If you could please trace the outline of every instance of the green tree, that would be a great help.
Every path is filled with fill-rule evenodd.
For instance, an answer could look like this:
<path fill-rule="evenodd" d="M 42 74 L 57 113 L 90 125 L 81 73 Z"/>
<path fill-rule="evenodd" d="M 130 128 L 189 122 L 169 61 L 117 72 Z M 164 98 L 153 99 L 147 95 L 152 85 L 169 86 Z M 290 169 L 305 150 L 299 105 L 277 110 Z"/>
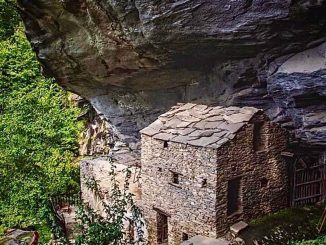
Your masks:
<path fill-rule="evenodd" d="M 0 40 L 2 40 L 6 39 L 10 37 L 14 34 L 16 28 L 19 24 L 20 23 L 20 19 L 18 14 L 16 10 L 15 1 L 11 0 L 0 0 Z"/>
<path fill-rule="evenodd" d="M 64 91 L 50 79 L 45 79 L 41 74 L 39 64 L 24 34 L 22 26 L 9 27 L 10 30 L 15 30 L 12 37 L 0 41 L 0 228 L 19 226 L 21 227 L 38 224 L 44 224 L 44 204 L 49 196 L 79 190 L 79 173 L 78 166 L 74 163 L 78 150 L 77 140 L 83 124 L 76 119 L 80 112 L 68 98 L 68 94 Z M 8 30 L 8 26 L 0 26 L 2 30 Z"/>

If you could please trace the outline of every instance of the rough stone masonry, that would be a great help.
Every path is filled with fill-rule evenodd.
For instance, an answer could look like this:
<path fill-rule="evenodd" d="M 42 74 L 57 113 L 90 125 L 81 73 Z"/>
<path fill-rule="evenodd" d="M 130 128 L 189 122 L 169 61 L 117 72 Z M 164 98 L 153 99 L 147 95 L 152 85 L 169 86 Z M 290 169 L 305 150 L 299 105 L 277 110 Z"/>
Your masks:
<path fill-rule="evenodd" d="M 288 196 L 287 168 L 280 154 L 287 148 L 287 135 L 285 131 L 271 121 L 259 110 L 249 107 L 244 108 L 234 107 L 208 107 L 204 105 L 186 104 L 179 104 L 163 115 L 156 121 L 142 131 L 142 202 L 149 235 L 149 244 L 158 244 L 168 241 L 168 245 L 178 245 L 184 240 L 197 234 L 214 238 L 225 233 L 229 226 L 240 220 L 249 220 L 260 215 L 288 206 Z M 162 224 L 162 214 L 167 220 L 166 224 Z"/>

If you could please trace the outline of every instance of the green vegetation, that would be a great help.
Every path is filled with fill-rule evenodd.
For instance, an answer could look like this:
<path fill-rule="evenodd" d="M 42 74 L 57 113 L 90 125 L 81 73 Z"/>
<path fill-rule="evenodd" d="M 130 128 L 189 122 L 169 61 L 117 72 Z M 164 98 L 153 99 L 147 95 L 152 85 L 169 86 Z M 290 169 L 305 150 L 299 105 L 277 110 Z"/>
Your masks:
<path fill-rule="evenodd" d="M 319 208 L 312 206 L 306 206 L 308 207 L 292 208 L 288 208 L 252 221 L 249 228 L 242 233 L 241 237 L 249 244 L 256 240 L 257 241 L 263 242 L 263 244 L 281 244 L 302 245 L 309 244 L 311 243 L 289 242 L 289 241 L 314 239 L 319 236 L 316 226 L 322 213 L 323 208 Z M 319 245 L 324 243 L 315 243 Z"/>
<path fill-rule="evenodd" d="M 79 183 L 79 168 L 75 163 L 78 150 L 77 139 L 84 125 L 76 120 L 81 111 L 68 100 L 68 94 L 50 79 L 44 78 L 41 73 L 39 64 L 25 36 L 13 2 L 0 0 L 0 133 L 0 234 L 8 228 L 16 227 L 25 228 L 34 225 L 41 235 L 41 242 L 48 242 L 52 233 L 60 244 L 72 244 L 65 235 L 61 225 L 50 204 L 49 196 L 78 192 L 80 188 Z M 129 220 L 138 227 L 142 226 L 140 213 L 133 201 L 132 196 L 128 191 L 130 172 L 126 170 L 126 179 L 123 190 L 119 190 L 119 185 L 115 180 L 116 173 L 112 164 L 112 192 L 109 205 L 104 199 L 95 181 L 88 180 L 89 188 L 97 194 L 101 200 L 106 216 L 102 217 L 86 204 L 81 205 L 77 215 L 80 233 L 75 240 L 75 244 L 91 244 L 95 245 L 114 244 L 126 239 L 123 229 L 128 209 Z M 142 236 L 142 229 L 137 229 L 139 240 Z M 30 239 L 30 236 L 16 238 L 19 240 Z M 6 242 L 7 238 L 0 238 L 0 244 Z M 137 241 L 127 241 L 127 245 Z"/>
<path fill-rule="evenodd" d="M 110 174 L 111 189 L 108 197 L 104 198 L 105 196 L 100 189 L 95 179 L 91 178 L 86 179 L 86 185 L 99 199 L 103 208 L 103 213 L 101 216 L 93 210 L 89 205 L 85 204 L 81 207 L 77 213 L 77 218 L 79 226 L 78 228 L 81 232 L 76 238 L 74 245 L 90 244 L 95 245 L 118 244 L 138 244 L 138 242 L 143 241 L 143 225 L 141 212 L 135 204 L 133 199 L 133 195 L 129 191 L 129 187 L 131 172 L 128 168 L 124 172 L 126 177 L 124 182 L 123 188 L 118 187 L 120 183 L 116 180 L 117 174 L 115 170 L 115 165 L 112 163 Z M 132 226 L 136 231 L 131 232 L 133 235 L 124 233 L 124 227 L 128 211 L 129 211 L 129 215 L 128 219 Z M 137 235 L 137 239 L 134 239 L 134 233 Z"/>
<path fill-rule="evenodd" d="M 131 172 L 128 168 L 118 175 L 124 174 L 124 182 L 119 182 L 116 178 L 118 174 L 116 170 L 116 165 L 111 161 L 111 170 L 108 175 L 110 178 L 110 190 L 106 190 L 103 192 L 94 177 L 88 177 L 84 176 L 83 179 L 85 186 L 94 194 L 101 205 L 102 209 L 100 214 L 87 203 L 81 203 L 78 208 L 76 214 L 76 224 L 77 224 L 73 233 L 74 241 L 69 240 L 69 237 L 65 236 L 61 226 L 56 223 L 53 224 L 52 229 L 56 243 L 63 245 L 85 245 L 130 244 L 139 244 L 139 242 L 144 241 L 143 222 L 141 213 L 139 209 L 136 205 L 133 199 L 133 195 L 129 190 L 129 185 L 131 176 Z M 125 229 L 129 223 L 129 227 L 128 230 Z"/>
<path fill-rule="evenodd" d="M 69 192 L 75 192 L 79 190 L 79 169 L 74 163 L 78 150 L 77 140 L 83 124 L 76 119 L 80 112 L 68 99 L 68 94 L 64 91 L 50 79 L 45 79 L 41 74 L 39 64 L 25 36 L 19 19 L 14 6 L 10 1 L 0 1 L 0 133 L 0 233 L 9 227 L 26 227 L 33 225 L 40 227 L 41 231 L 46 234 L 50 231 L 45 227 L 47 210 L 47 200 L 49 196 Z"/>
<path fill-rule="evenodd" d="M 301 241 L 294 241 L 289 243 L 289 245 L 319 245 L 326 244 L 326 237 L 320 237 L 318 238 L 313 240 Z"/>
<path fill-rule="evenodd" d="M 3 40 L 10 38 L 14 33 L 16 29 L 20 22 L 20 19 L 17 13 L 14 0 L 0 0 L 0 41 Z"/>

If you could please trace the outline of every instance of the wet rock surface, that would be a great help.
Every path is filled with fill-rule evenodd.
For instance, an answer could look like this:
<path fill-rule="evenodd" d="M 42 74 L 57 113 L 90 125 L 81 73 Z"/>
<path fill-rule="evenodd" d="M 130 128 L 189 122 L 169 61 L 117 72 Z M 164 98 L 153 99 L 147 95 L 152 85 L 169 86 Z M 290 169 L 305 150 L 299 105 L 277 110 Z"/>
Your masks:
<path fill-rule="evenodd" d="M 318 47 L 325 41 L 326 10 L 325 1 L 300 0 L 296 1 L 242 0 L 223 1 L 203 0 L 162 1 L 140 0 L 130 1 L 124 0 L 94 1 L 77 0 L 33 1 L 19 0 L 20 10 L 27 29 L 27 34 L 47 74 L 54 76 L 61 85 L 88 99 L 99 113 L 103 115 L 115 128 L 118 135 L 125 142 L 136 147 L 139 136 L 138 131 L 154 121 L 157 116 L 178 102 L 189 102 L 224 105 L 248 105 L 266 109 L 270 117 L 293 129 L 298 139 L 314 144 L 325 144 L 324 130 L 325 56 L 321 55 L 316 69 L 300 70 L 291 69 L 287 65 L 287 73 L 278 68 L 295 54 Z M 301 102 L 305 98 L 314 98 L 308 102 L 297 103 L 298 97 Z M 309 56 L 302 56 L 299 60 L 309 60 Z M 325 53 L 325 45 L 320 49 Z"/>

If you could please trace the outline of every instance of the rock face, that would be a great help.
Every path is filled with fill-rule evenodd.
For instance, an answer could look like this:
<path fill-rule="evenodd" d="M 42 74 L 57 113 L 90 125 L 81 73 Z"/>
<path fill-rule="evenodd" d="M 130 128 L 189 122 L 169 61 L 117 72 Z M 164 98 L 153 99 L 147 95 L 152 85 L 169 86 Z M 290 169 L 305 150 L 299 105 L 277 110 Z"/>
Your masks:
<path fill-rule="evenodd" d="M 299 139 L 316 144 L 325 144 L 324 129 L 325 124 L 319 120 L 325 108 L 322 104 L 325 94 L 325 47 L 320 45 L 325 41 L 326 9 L 324 0 L 223 0 L 219 1 L 207 0 L 154 1 L 150 0 L 98 0 L 68 0 L 38 1 L 19 0 L 19 7 L 26 26 L 28 36 L 47 74 L 54 76 L 61 85 L 88 99 L 99 113 L 104 115 L 116 129 L 120 138 L 135 147 L 133 143 L 138 142 L 139 130 L 147 125 L 168 108 L 178 102 L 187 102 L 191 101 L 210 104 L 222 104 L 249 105 L 267 109 L 270 116 L 295 129 L 296 134 Z M 322 48 L 318 69 L 296 70 L 291 68 L 289 57 L 318 46 Z M 299 99 L 301 103 L 294 105 L 291 101 Z M 300 56 L 299 60 L 305 59 L 310 60 L 308 56 Z M 301 102 L 306 98 L 314 98 L 308 102 Z"/>
<path fill-rule="evenodd" d="M 269 77 L 267 86 L 269 94 L 272 96 L 278 109 L 277 121 L 283 122 L 284 125 L 291 129 L 295 129 L 295 135 L 306 142 L 317 144 L 326 144 L 326 55 L 326 43 L 315 48 L 307 50 L 291 57 L 281 64 L 276 72 Z M 284 124 L 287 120 L 291 123 Z"/>

